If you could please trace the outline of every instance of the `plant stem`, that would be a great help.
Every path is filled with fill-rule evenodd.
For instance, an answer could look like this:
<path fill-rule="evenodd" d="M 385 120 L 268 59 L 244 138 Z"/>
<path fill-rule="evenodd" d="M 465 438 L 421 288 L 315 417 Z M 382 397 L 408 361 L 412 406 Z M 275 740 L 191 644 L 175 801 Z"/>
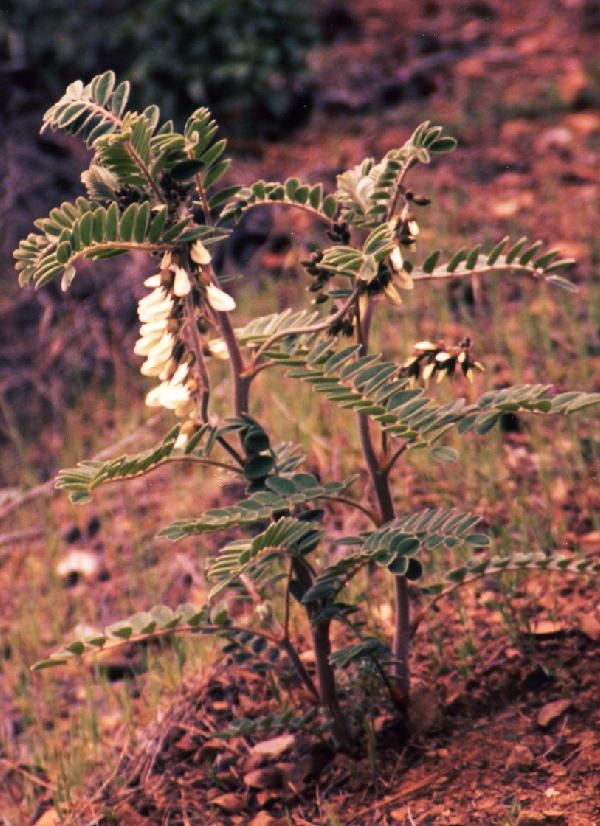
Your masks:
<path fill-rule="evenodd" d="M 392 647 L 394 661 L 392 669 L 394 676 L 398 679 L 404 700 L 408 702 L 410 690 L 409 649 L 411 636 L 410 629 L 410 612 L 407 579 L 403 576 L 394 576 L 394 625 Z M 390 489 L 387 469 L 378 460 L 371 438 L 368 415 L 358 413 L 358 424 L 361 447 L 381 517 L 381 525 L 394 519 L 394 507 Z M 368 342 L 371 314 L 367 313 L 364 324 L 360 316 L 360 309 L 356 308 L 356 322 L 357 340 L 360 345 L 359 357 L 368 354 Z"/>
<path fill-rule="evenodd" d="M 336 688 L 334 672 L 329 659 L 331 654 L 330 631 L 330 620 L 317 620 L 312 623 L 316 670 L 319 693 L 321 704 L 326 707 L 331 717 L 334 735 L 340 747 L 345 748 L 350 744 L 350 733 L 345 716 L 340 706 Z"/>

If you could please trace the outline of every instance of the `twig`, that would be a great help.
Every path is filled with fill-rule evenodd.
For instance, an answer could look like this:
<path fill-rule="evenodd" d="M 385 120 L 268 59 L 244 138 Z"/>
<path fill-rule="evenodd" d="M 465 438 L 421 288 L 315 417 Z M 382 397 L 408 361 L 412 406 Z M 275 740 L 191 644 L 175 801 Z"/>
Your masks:
<path fill-rule="evenodd" d="M 337 312 L 321 322 L 313 325 L 285 330 L 281 330 L 274 333 L 263 343 L 253 355 L 252 362 L 248 369 L 247 373 L 253 376 L 258 358 L 270 348 L 274 342 L 282 338 L 286 338 L 290 336 L 309 334 L 319 332 L 328 328 L 334 323 L 342 318 L 351 308 L 360 294 L 360 287 L 356 286 L 347 300 Z"/>

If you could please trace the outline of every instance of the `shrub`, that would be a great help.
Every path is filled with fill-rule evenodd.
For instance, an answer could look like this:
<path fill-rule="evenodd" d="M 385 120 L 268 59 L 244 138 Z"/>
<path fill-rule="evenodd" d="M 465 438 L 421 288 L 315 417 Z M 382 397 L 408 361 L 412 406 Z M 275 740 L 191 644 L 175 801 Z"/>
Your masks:
<path fill-rule="evenodd" d="M 305 116 L 309 95 L 309 81 L 306 60 L 307 50 L 316 42 L 317 32 L 311 3 L 298 3 L 291 0 L 161 0 L 127 3 L 116 0 L 78 4 L 57 0 L 49 5 L 38 0 L 21 0 L 7 14 L 2 38 L 25 60 L 51 95 L 57 94 L 73 76 L 89 76 L 111 65 L 132 82 L 141 82 L 139 104 L 144 106 L 159 98 L 167 117 L 185 116 L 190 109 L 201 104 L 209 105 L 231 132 L 246 136 L 265 135 L 272 138 L 288 130 L 294 121 Z"/>
<path fill-rule="evenodd" d="M 466 246 L 443 260 L 438 249 L 416 253 L 417 212 L 430 204 L 406 185 L 411 168 L 455 147 L 455 140 L 425 121 L 400 148 L 390 150 L 382 160 L 367 159 L 339 176 L 337 192 L 325 194 L 321 185 L 307 186 L 296 179 L 217 188 L 229 164 L 209 110 L 195 110 L 179 134 L 154 105 L 139 113 L 127 110 L 128 85 L 107 72 L 86 85 L 77 80 L 44 116 L 44 128 L 60 128 L 80 136 L 94 152 L 84 180 L 88 196 L 56 207 L 20 245 L 15 254 L 22 284 L 41 286 L 59 277 L 67 290 L 81 258 L 102 259 L 142 250 L 154 259 L 146 296 L 139 302 L 140 336 L 134 351 L 145 360 L 140 370 L 153 382 L 145 403 L 172 410 L 179 423 L 150 451 L 101 462 L 84 462 L 59 474 L 57 485 L 69 491 L 74 502 L 86 503 L 101 484 L 138 477 L 168 463 L 187 462 L 221 469 L 244 481 L 247 489 L 239 501 L 166 526 L 159 534 L 176 542 L 190 536 L 239 528 L 239 538 L 227 544 L 208 562 L 207 575 L 213 584 L 206 605 L 159 606 L 116 623 L 95 637 L 76 640 L 34 667 L 42 670 L 112 645 L 182 631 L 215 635 L 241 656 L 254 656 L 270 667 L 284 654 L 314 699 L 327 710 L 335 738 L 344 747 L 353 740 L 348 715 L 339 700 L 336 672 L 363 661 L 382 679 L 399 714 L 404 716 L 410 696 L 410 641 L 424 614 L 411 612 L 408 583 L 421 581 L 428 552 L 439 546 L 480 550 L 464 566 L 448 572 L 444 583 L 421 583 L 434 602 L 456 587 L 488 573 L 527 568 L 600 571 L 599 564 L 537 552 L 500 558 L 489 551 L 489 537 L 477 530 L 478 517 L 451 507 L 395 513 L 390 481 L 399 461 L 410 451 L 425 451 L 433 462 L 452 462 L 458 454 L 442 442 L 446 431 L 486 434 L 506 412 L 566 415 L 600 402 L 600 393 L 556 392 L 547 384 L 520 385 L 487 392 L 472 404 L 459 397 L 440 405 L 416 381 L 483 369 L 472 357 L 468 339 L 450 347 L 423 340 L 414 346 L 414 356 L 401 365 L 369 350 L 370 330 L 381 301 L 401 304 L 404 292 L 446 280 L 501 273 L 573 289 L 561 273 L 571 262 L 535 243 L 501 241 L 490 250 Z M 311 306 L 231 323 L 235 302 L 213 267 L 213 252 L 244 214 L 259 205 L 301 209 L 323 225 L 332 244 L 316 250 L 305 264 Z M 303 450 L 273 443 L 263 423 L 253 418 L 250 403 L 255 377 L 265 369 L 284 370 L 291 379 L 310 384 L 331 403 L 355 415 L 369 485 L 361 495 L 351 494 L 357 477 L 325 482 L 302 470 Z M 394 636 L 390 642 L 363 633 L 359 606 L 344 600 L 347 584 L 364 568 L 387 571 L 394 581 Z M 332 501 L 360 510 L 369 527 L 348 538 L 320 566 L 314 549 L 327 543 L 325 510 Z M 218 420 L 212 408 L 211 387 L 216 359 L 228 361 L 232 400 L 231 417 Z M 290 616 L 301 609 L 312 632 L 317 679 L 306 670 L 291 633 Z M 218 598 L 233 587 L 256 601 L 257 624 L 232 618 Z M 330 629 L 342 622 L 355 641 L 332 651 Z M 279 592 L 284 606 L 279 620 L 271 600 Z"/>

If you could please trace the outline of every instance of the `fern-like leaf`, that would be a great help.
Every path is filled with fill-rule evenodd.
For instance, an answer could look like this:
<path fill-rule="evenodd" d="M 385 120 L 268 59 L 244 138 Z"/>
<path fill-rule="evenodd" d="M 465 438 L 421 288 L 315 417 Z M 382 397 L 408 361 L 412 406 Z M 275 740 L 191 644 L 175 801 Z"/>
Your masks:
<path fill-rule="evenodd" d="M 225 546 L 209 569 L 208 576 L 218 581 L 209 594 L 210 601 L 246 572 L 267 554 L 300 553 L 305 542 L 313 543 L 321 534 L 310 522 L 302 521 L 289 517 L 282 517 L 252 539 L 235 541 Z"/>
<path fill-rule="evenodd" d="M 480 245 L 470 248 L 464 247 L 455 252 L 445 263 L 438 263 L 441 255 L 440 250 L 436 250 L 428 255 L 421 266 L 415 266 L 410 275 L 414 281 L 444 279 L 468 275 L 482 275 L 493 272 L 507 272 L 526 275 L 538 279 L 542 279 L 550 283 L 571 291 L 577 291 L 576 286 L 558 274 L 575 263 L 573 259 L 565 258 L 560 260 L 558 250 L 543 251 L 543 245 L 540 240 L 528 245 L 526 236 L 514 242 L 510 242 L 508 236 L 499 242 L 487 253 L 482 253 Z"/>
<path fill-rule="evenodd" d="M 337 496 L 353 483 L 354 478 L 341 482 L 320 483 L 313 475 L 301 473 L 286 478 L 275 476 L 265 479 L 266 490 L 258 492 L 234 505 L 228 507 L 208 510 L 201 518 L 190 520 L 180 520 L 162 529 L 158 535 L 176 541 L 188 535 L 199 534 L 254 524 L 261 521 L 270 521 L 274 514 L 293 510 L 296 506 L 319 500 Z"/>

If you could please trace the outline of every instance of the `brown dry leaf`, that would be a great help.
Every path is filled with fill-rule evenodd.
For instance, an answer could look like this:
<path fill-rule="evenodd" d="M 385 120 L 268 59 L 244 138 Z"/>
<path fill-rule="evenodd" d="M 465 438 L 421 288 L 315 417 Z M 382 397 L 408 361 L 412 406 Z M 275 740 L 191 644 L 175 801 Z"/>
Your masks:
<path fill-rule="evenodd" d="M 294 735 L 290 734 L 285 734 L 274 738 L 256 743 L 250 750 L 250 755 L 266 758 L 277 759 L 294 746 L 296 739 Z"/>
<path fill-rule="evenodd" d="M 531 750 L 526 745 L 520 744 L 516 744 L 512 750 L 507 760 L 507 768 L 514 768 L 522 770 L 531 768 L 535 763 L 535 758 Z"/>
<path fill-rule="evenodd" d="M 579 626 L 582 632 L 590 639 L 595 642 L 600 641 L 600 621 L 592 614 L 586 614 L 582 619 Z"/>
<path fill-rule="evenodd" d="M 250 788 L 263 790 L 264 789 L 281 788 L 284 781 L 283 771 L 278 767 L 265 767 L 267 768 L 253 770 L 244 775 L 243 779 L 246 786 Z"/>
<path fill-rule="evenodd" d="M 558 476 L 551 485 L 550 496 L 553 502 L 560 505 L 564 504 L 567 501 L 569 493 L 569 488 L 566 482 L 562 476 Z"/>
<path fill-rule="evenodd" d="M 600 530 L 595 530 L 582 535 L 578 537 L 578 544 L 587 552 L 600 551 Z"/>
<path fill-rule="evenodd" d="M 249 826 L 273 826 L 278 822 L 269 813 L 263 810 L 258 812 L 256 816 L 251 820 Z"/>
<path fill-rule="evenodd" d="M 228 812 L 237 812 L 245 807 L 246 803 L 246 800 L 244 796 L 234 793 L 227 793 L 210 800 L 211 805 L 216 806 Z"/>
<path fill-rule="evenodd" d="M 539 711 L 536 719 L 539 726 L 543 728 L 547 728 L 568 710 L 572 706 L 572 702 L 569 700 L 557 700 L 543 706 Z"/>
<path fill-rule="evenodd" d="M 545 620 L 541 620 L 536 622 L 532 622 L 530 628 L 530 634 L 537 637 L 544 638 L 548 638 L 558 636 L 562 634 L 567 630 L 565 624 L 559 621 Z"/>
<path fill-rule="evenodd" d="M 60 823 L 60 818 L 55 809 L 53 808 L 48 810 L 35 822 L 34 826 L 58 826 Z"/>

